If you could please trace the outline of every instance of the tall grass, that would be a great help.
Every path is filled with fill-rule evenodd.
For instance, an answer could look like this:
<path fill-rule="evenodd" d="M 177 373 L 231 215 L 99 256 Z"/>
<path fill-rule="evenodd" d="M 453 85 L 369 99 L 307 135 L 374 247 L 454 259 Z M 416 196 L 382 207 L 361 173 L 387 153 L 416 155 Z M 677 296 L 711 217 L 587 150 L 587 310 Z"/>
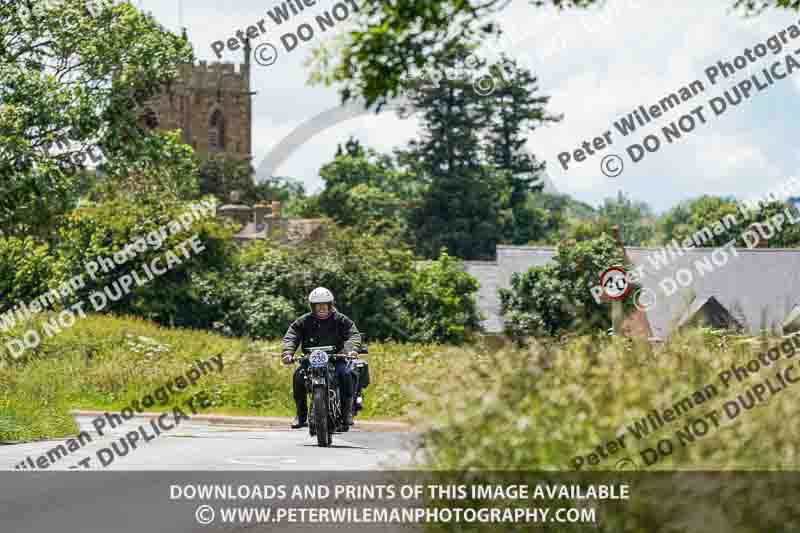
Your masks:
<path fill-rule="evenodd" d="M 171 398 L 168 405 L 178 405 L 200 390 L 206 391 L 213 404 L 206 412 L 240 415 L 289 416 L 295 414 L 290 385 L 293 368 L 280 364 L 280 343 L 228 338 L 203 331 L 164 328 L 138 318 L 91 315 L 53 338 L 44 337 L 41 345 L 17 361 L 5 360 L 0 368 L 0 440 L 28 440 L 60 437 L 77 432 L 69 409 L 119 410 L 187 372 L 194 362 L 222 354 L 225 367 L 222 373 L 212 372 L 200 378 L 196 385 Z M 410 405 L 417 401 L 402 385 L 410 381 L 436 381 L 444 368 L 436 354 L 440 348 L 434 345 L 407 345 L 389 343 L 371 345 L 369 357 L 372 384 L 365 392 L 365 408 L 359 416 L 363 418 L 404 418 Z M 21 334 L 27 325 L 2 335 L 0 342 Z M 148 411 L 165 409 L 157 405 Z"/>
<path fill-rule="evenodd" d="M 718 375 L 733 364 L 744 364 L 765 347 L 775 345 L 780 339 L 749 339 L 716 335 L 706 330 L 693 330 L 671 338 L 664 346 L 654 347 L 628 340 L 597 337 L 578 337 L 565 344 L 536 345 L 526 349 L 508 349 L 493 353 L 474 353 L 474 357 L 454 358 L 450 377 L 435 391 L 421 391 L 422 407 L 414 416 L 424 429 L 424 446 L 420 451 L 420 461 L 430 468 L 452 470 L 486 469 L 499 470 L 574 470 L 576 455 L 585 457 L 580 470 L 614 470 L 621 458 L 630 457 L 625 467 L 652 470 L 693 469 L 724 470 L 768 470 L 797 469 L 800 465 L 800 427 L 792 423 L 800 397 L 800 384 L 788 387 L 773 395 L 766 394 L 763 401 L 729 421 L 721 406 L 771 376 L 800 359 L 781 358 L 770 368 L 765 368 L 740 383 L 734 378 L 729 389 L 722 385 Z M 627 428 L 656 408 L 664 410 L 709 384 L 717 386 L 717 395 L 639 440 Z M 591 465 L 587 456 L 598 446 L 625 434 L 626 447 Z M 675 451 L 648 466 L 639 453 L 670 437 Z M 693 441 L 676 437 L 676 432 L 700 417 L 708 421 L 710 429 Z M 718 428 L 705 415 L 714 410 L 721 414 Z M 795 369 L 792 374 L 800 377 L 800 369 Z"/>
<path fill-rule="evenodd" d="M 719 373 L 734 363 L 743 364 L 756 356 L 756 349 L 774 345 L 779 339 L 743 339 L 700 331 L 689 331 L 656 348 L 619 339 L 580 337 L 561 344 L 536 345 L 528 349 L 508 349 L 493 353 L 474 352 L 474 358 L 454 357 L 449 376 L 437 389 L 420 390 L 422 408 L 412 416 L 424 427 L 416 459 L 422 467 L 433 470 L 437 484 L 503 485 L 514 484 L 629 484 L 631 499 L 620 501 L 568 500 L 456 500 L 433 502 L 439 506 L 498 508 L 509 507 L 548 507 L 552 516 L 558 506 L 597 508 L 597 524 L 447 523 L 428 525 L 429 531 L 577 531 L 662 533 L 725 531 L 800 531 L 800 505 L 796 497 L 800 484 L 796 476 L 777 471 L 797 470 L 800 465 L 800 430 L 794 422 L 800 393 L 800 384 L 790 385 L 728 422 L 722 412 L 719 426 L 681 444 L 675 433 L 744 391 L 776 373 L 773 366 L 740 383 L 735 380 L 728 389 L 720 385 Z M 654 408 L 666 408 L 711 383 L 719 385 L 719 393 L 650 435 L 637 439 L 627 428 Z M 669 437 L 675 451 L 648 466 L 639 453 Z M 775 366 L 796 366 L 791 379 L 800 378 L 799 357 L 779 359 Z M 625 434 L 626 447 L 613 452 L 604 444 Z M 579 472 L 573 472 L 577 455 L 585 460 Z M 591 452 L 598 453 L 596 465 L 587 461 Z M 600 458 L 598 445 L 608 457 Z"/>

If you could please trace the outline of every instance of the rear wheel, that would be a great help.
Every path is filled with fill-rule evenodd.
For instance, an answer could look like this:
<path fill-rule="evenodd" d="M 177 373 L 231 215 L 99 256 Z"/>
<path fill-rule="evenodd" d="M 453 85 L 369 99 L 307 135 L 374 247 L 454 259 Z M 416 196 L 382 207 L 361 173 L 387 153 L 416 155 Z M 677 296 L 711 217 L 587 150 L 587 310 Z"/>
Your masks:
<path fill-rule="evenodd" d="M 330 445 L 332 441 L 332 437 L 328 421 L 329 420 L 328 411 L 328 397 L 326 387 L 315 387 L 313 393 L 314 414 L 315 430 L 319 447 L 326 447 Z"/>

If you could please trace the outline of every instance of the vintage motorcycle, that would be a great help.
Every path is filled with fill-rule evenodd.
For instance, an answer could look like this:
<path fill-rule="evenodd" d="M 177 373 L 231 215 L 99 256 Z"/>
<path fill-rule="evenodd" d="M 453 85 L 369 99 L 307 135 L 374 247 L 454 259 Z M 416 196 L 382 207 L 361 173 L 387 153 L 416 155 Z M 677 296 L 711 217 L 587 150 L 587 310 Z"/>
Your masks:
<path fill-rule="evenodd" d="M 309 364 L 305 374 L 305 381 L 306 391 L 311 395 L 311 403 L 308 421 L 310 435 L 317 437 L 318 446 L 327 447 L 332 444 L 332 437 L 334 432 L 347 432 L 349 428 L 344 419 L 341 400 L 335 370 L 335 363 L 338 358 L 346 360 L 353 374 L 354 396 L 354 414 L 363 406 L 361 391 L 364 387 L 364 375 L 368 385 L 367 362 L 344 354 L 328 354 L 335 349 L 330 346 L 305 348 Z"/>

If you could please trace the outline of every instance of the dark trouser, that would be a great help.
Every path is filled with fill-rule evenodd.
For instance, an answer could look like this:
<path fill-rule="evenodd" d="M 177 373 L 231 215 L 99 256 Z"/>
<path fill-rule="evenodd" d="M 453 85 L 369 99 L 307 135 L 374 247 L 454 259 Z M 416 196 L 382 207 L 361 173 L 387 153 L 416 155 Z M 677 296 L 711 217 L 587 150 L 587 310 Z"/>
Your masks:
<path fill-rule="evenodd" d="M 311 363 L 305 358 L 300 364 L 296 370 L 293 377 L 293 395 L 296 405 L 298 417 L 302 418 L 307 417 L 308 410 L 307 403 L 307 393 L 305 385 L 305 373 Z M 339 385 L 340 398 L 341 398 L 343 405 L 347 405 L 347 401 L 352 398 L 353 386 L 352 375 L 347 361 L 337 359 L 335 362 L 335 368 L 336 378 Z"/>

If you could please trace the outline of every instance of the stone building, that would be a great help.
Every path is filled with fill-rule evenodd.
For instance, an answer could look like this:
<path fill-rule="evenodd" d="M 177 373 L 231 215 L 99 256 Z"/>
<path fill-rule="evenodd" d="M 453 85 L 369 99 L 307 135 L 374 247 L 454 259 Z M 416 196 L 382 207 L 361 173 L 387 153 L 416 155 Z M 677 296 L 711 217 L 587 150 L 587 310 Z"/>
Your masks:
<path fill-rule="evenodd" d="M 192 64 L 182 65 L 179 77 L 158 96 L 144 103 L 142 113 L 144 121 L 151 127 L 169 131 L 180 129 L 182 133 L 182 142 L 193 147 L 196 152 L 204 154 L 226 153 L 248 160 L 252 160 L 252 94 L 250 80 L 250 57 L 251 49 L 248 42 L 244 49 L 244 64 L 225 63 L 200 61 L 197 65 Z"/>

